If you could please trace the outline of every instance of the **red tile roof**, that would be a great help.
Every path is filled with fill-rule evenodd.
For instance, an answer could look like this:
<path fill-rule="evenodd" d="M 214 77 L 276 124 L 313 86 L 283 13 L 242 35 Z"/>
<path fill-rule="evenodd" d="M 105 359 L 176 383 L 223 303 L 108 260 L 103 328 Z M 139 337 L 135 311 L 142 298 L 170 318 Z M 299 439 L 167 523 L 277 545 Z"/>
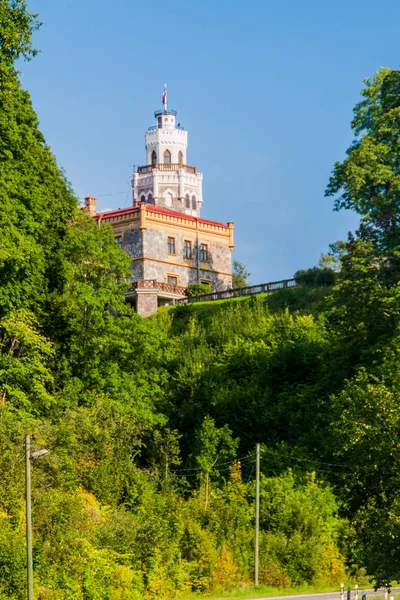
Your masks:
<path fill-rule="evenodd" d="M 169 215 L 187 219 L 189 220 L 196 221 L 203 223 L 210 224 L 222 227 L 228 227 L 224 223 L 203 219 L 172 210 L 157 206 L 147 204 L 146 207 L 147 211 L 152 212 Z"/>
<path fill-rule="evenodd" d="M 126 208 L 113 210 L 97 213 L 93 216 L 97 219 L 101 219 L 116 216 L 120 216 L 134 212 L 135 212 L 139 211 L 139 207 L 135 207 L 134 206 Z"/>
<path fill-rule="evenodd" d="M 227 228 L 227 225 L 220 222 L 213 221 L 196 217 L 161 207 L 149 204 L 146 204 L 146 211 L 161 214 L 169 215 L 193 221 L 198 221 L 199 223 L 203 223 Z M 96 213 L 95 218 L 99 220 L 116 216 L 121 216 L 139 211 L 139 206 L 133 206 L 131 207 L 107 211 L 100 213 Z"/>

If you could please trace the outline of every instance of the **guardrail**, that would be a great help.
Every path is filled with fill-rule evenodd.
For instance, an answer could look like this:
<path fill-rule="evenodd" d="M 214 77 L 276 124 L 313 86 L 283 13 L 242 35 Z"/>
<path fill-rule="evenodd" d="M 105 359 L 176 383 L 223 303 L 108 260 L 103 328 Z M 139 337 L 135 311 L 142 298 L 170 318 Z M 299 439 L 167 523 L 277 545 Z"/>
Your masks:
<path fill-rule="evenodd" d="M 234 298 L 242 296 L 247 296 L 256 294 L 276 291 L 282 289 L 293 288 L 298 285 L 295 279 L 286 279 L 288 280 L 283 280 L 239 288 L 225 290 L 197 296 L 173 300 L 172 304 L 176 305 L 179 304 L 183 304 L 195 302 L 201 302 L 226 299 Z"/>

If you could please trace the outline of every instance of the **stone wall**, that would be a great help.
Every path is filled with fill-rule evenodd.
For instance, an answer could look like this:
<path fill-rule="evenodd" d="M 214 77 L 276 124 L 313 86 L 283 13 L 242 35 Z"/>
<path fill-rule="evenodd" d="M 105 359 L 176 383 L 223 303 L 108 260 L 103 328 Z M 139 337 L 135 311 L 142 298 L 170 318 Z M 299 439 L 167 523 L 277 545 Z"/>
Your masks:
<path fill-rule="evenodd" d="M 143 257 L 143 237 L 142 233 L 139 228 L 135 228 L 124 232 L 123 241 L 123 248 L 132 258 L 137 259 Z M 134 282 L 139 279 L 144 279 L 143 261 L 139 260 L 136 260 L 131 263 L 131 269 L 133 276 L 132 278 Z"/>
<path fill-rule="evenodd" d="M 208 247 L 208 261 L 198 261 L 196 236 L 192 232 L 184 233 L 177 233 L 173 230 L 169 232 L 148 228 L 143 235 L 143 250 L 145 259 L 143 266 L 143 279 L 155 279 L 159 281 L 167 281 L 168 275 L 178 276 L 178 284 L 185 287 L 200 280 L 210 281 L 212 289 L 217 291 L 228 288 L 232 283 L 231 270 L 231 252 L 227 243 L 203 240 L 199 232 L 199 244 L 206 243 Z M 185 259 L 183 253 L 185 240 L 190 240 L 192 244 L 193 255 L 192 259 Z M 167 236 L 174 236 L 176 255 L 168 255 Z"/>
<path fill-rule="evenodd" d="M 147 290 L 136 290 L 136 312 L 143 317 L 147 317 L 157 312 L 158 304 L 157 291 Z"/>

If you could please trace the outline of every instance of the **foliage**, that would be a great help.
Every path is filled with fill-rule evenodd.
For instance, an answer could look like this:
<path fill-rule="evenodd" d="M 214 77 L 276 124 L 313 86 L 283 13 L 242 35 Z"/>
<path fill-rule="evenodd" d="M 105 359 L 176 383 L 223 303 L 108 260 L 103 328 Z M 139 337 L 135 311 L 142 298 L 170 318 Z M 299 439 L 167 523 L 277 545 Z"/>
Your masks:
<path fill-rule="evenodd" d="M 348 150 L 346 159 L 342 163 L 336 162 L 326 193 L 330 196 L 340 194 L 335 201 L 336 210 L 343 208 L 352 209 L 362 215 L 378 218 L 398 214 L 400 205 L 398 163 L 398 144 L 400 113 L 400 105 L 397 94 L 400 78 L 400 72 L 387 69 L 380 69 L 373 80 L 367 79 L 362 94 L 365 99 L 355 106 L 352 127 L 358 137 L 361 133 L 361 138 L 355 140 Z"/>
<path fill-rule="evenodd" d="M 400 577 L 398 555 L 399 525 L 398 479 L 399 379 L 398 305 L 399 238 L 397 178 L 398 72 L 380 71 L 364 91 L 364 101 L 355 109 L 354 131 L 363 136 L 350 149 L 344 162 L 336 165 L 327 193 L 341 194 L 335 204 L 357 210 L 364 218 L 356 235 L 335 245 L 331 258 L 341 265 L 337 275 L 327 262 L 300 275 L 311 281 L 313 288 L 282 291 L 273 296 L 219 305 L 206 313 L 189 306 L 177 307 L 144 321 L 124 302 L 130 260 L 114 242 L 111 230 L 77 208 L 77 203 L 43 138 L 27 93 L 22 90 L 13 63 L 17 57 L 34 55 L 30 35 L 37 25 L 36 17 L 27 13 L 24 0 L 0 0 L 0 184 L 0 396 L 0 473 L 0 596 L 11 600 L 25 597 L 24 536 L 24 434 L 31 433 L 34 449 L 46 447 L 50 452 L 32 465 L 32 489 L 35 586 L 39 600 L 158 599 L 192 593 L 213 593 L 248 585 L 253 574 L 254 482 L 254 445 L 262 442 L 260 576 L 270 585 L 337 583 L 345 574 L 345 560 L 352 573 L 364 568 L 379 581 Z M 248 272 L 236 262 L 234 287 L 247 285 Z"/>
<path fill-rule="evenodd" d="M 236 260 L 233 260 L 233 266 L 232 273 L 233 271 L 232 280 L 232 285 L 233 289 L 241 288 L 245 287 L 249 285 L 248 280 L 250 276 L 250 272 L 247 272 L 246 268 L 243 264 Z"/>
<path fill-rule="evenodd" d="M 336 278 L 336 274 L 332 269 L 328 268 L 313 267 L 309 269 L 304 270 L 298 270 L 294 275 L 297 285 L 324 286 L 334 285 Z"/>
<path fill-rule="evenodd" d="M 203 283 L 199 283 L 201 284 L 190 284 L 187 289 L 188 295 L 191 297 L 199 296 L 200 295 L 210 293 L 211 289 L 209 284 Z"/>
<path fill-rule="evenodd" d="M 38 330 L 39 325 L 34 315 L 25 310 L 21 310 L 12 312 L 0 321 L 0 392 L 1 396 L 0 405 L 3 411 L 5 403 L 10 403 L 13 408 L 20 411 L 25 411 L 29 414 L 43 414 L 55 403 L 52 394 L 54 383 L 54 377 L 49 367 L 50 359 L 55 355 L 51 344 Z"/>
<path fill-rule="evenodd" d="M 34 49 L 31 39 L 33 32 L 39 28 L 41 24 L 37 19 L 38 15 L 27 12 L 27 0 L 1 0 L 0 5 L 0 61 L 10 67 L 21 56 L 28 60 L 37 54 L 37 50 Z"/>

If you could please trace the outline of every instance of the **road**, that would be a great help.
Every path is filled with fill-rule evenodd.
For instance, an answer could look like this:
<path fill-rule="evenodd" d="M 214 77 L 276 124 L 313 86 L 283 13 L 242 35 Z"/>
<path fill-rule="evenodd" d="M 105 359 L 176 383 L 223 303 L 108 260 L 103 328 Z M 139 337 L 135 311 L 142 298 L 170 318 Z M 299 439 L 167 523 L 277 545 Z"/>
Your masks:
<path fill-rule="evenodd" d="M 305 594 L 269 597 L 265 597 L 263 598 L 259 597 L 255 600 L 340 600 L 340 591 L 331 591 L 333 592 L 310 594 Z M 367 595 L 367 600 L 373 600 L 376 598 L 383 598 L 385 593 L 384 589 L 380 589 L 376 592 L 372 589 L 368 589 L 364 590 L 360 587 L 358 596 L 359 600 L 362 600 L 362 592 L 365 591 Z M 400 588 L 392 588 L 390 596 L 398 594 Z M 347 600 L 347 588 L 345 588 L 344 600 Z M 351 600 L 354 600 L 354 591 L 352 588 L 351 596 Z M 250 600 L 254 600 L 254 596 L 247 599 Z"/>

